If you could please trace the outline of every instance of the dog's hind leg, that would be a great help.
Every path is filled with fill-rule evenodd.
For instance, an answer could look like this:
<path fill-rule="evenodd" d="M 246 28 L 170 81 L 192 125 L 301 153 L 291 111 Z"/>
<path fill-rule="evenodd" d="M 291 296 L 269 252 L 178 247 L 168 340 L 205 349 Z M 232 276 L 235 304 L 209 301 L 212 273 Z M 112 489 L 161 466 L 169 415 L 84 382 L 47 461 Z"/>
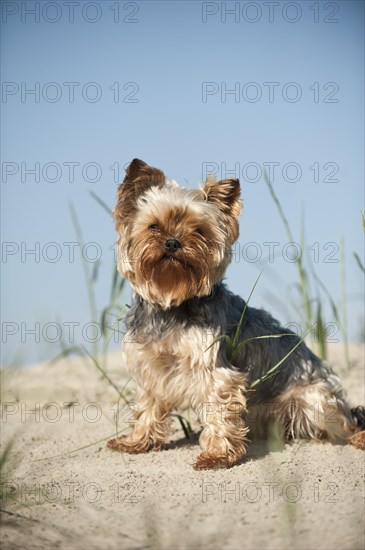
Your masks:
<path fill-rule="evenodd" d="M 273 400 L 255 407 L 254 417 L 251 421 L 252 424 L 258 424 L 259 431 L 271 424 L 278 424 L 286 438 L 293 439 L 307 439 L 337 441 L 346 441 L 358 448 L 365 449 L 365 427 L 361 423 L 361 415 L 355 412 L 363 409 L 351 409 L 343 395 L 341 390 L 334 390 L 325 380 L 321 379 L 309 384 L 291 386 Z"/>

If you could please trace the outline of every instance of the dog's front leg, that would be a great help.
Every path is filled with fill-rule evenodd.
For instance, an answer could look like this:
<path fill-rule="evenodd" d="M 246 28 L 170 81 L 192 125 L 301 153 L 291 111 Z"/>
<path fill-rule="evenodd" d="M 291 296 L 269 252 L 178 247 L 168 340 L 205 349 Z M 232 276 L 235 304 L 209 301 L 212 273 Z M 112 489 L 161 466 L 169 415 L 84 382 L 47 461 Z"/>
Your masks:
<path fill-rule="evenodd" d="M 199 441 L 202 451 L 193 467 L 198 470 L 230 467 L 237 463 L 246 452 L 246 435 L 248 431 L 244 421 L 243 416 L 246 411 L 246 400 L 244 396 L 244 376 L 240 373 L 229 368 L 218 368 L 212 372 L 213 381 L 209 388 L 206 402 L 200 408 L 200 419 L 205 426 L 201 434 Z"/>
<path fill-rule="evenodd" d="M 165 441 L 169 428 L 169 418 L 170 408 L 153 394 L 141 389 L 136 399 L 136 410 L 134 414 L 133 431 L 129 434 L 109 441 L 107 445 L 110 449 L 123 452 L 132 453 L 141 453 L 148 452 L 151 448 L 160 449 Z"/>

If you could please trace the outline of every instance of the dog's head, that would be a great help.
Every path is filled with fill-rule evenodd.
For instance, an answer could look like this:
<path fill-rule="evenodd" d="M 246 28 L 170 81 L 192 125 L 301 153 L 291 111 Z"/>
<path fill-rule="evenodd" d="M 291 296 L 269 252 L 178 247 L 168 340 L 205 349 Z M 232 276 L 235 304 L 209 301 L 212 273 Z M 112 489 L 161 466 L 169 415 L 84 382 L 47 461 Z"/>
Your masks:
<path fill-rule="evenodd" d="M 175 182 L 166 178 L 162 171 L 152 167 L 138 159 L 134 159 L 127 169 L 124 181 L 120 186 L 117 193 L 117 203 L 113 212 L 119 237 L 118 242 L 118 269 L 130 282 L 137 294 L 150 303 L 159 305 L 165 309 L 178 305 L 191 298 L 204 296 L 210 294 L 213 285 L 220 281 L 231 258 L 231 247 L 238 237 L 238 218 L 241 207 L 239 181 L 235 179 L 227 179 L 217 182 L 209 179 L 201 189 L 191 190 L 181 187 Z"/>

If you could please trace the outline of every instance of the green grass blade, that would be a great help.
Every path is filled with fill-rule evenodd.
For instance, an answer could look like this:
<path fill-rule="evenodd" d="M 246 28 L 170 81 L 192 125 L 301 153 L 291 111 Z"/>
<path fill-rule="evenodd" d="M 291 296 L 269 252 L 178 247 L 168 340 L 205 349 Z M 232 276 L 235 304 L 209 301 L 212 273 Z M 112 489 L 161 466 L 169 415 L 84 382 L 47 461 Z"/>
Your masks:
<path fill-rule="evenodd" d="M 361 269 L 364 274 L 365 272 L 365 267 L 360 258 L 358 254 L 356 253 L 357 252 L 353 253 L 355 259 L 357 264 L 358 264 L 359 268 Z"/>
<path fill-rule="evenodd" d="M 95 298 L 93 281 L 92 277 L 89 272 L 89 268 L 87 263 L 83 257 L 82 253 L 83 245 L 84 245 L 83 240 L 81 228 L 78 219 L 73 203 L 70 203 L 69 205 L 71 216 L 75 231 L 77 239 L 80 245 L 80 254 L 84 275 L 85 282 L 87 287 L 89 303 L 92 320 L 96 321 L 97 317 L 97 313 L 96 302 Z"/>
<path fill-rule="evenodd" d="M 173 414 L 170 416 L 176 417 L 179 421 L 181 427 L 184 433 L 185 438 L 190 440 L 193 433 L 193 431 L 191 427 L 190 422 L 183 417 L 179 414 Z"/>
<path fill-rule="evenodd" d="M 350 359 L 348 337 L 348 331 L 347 308 L 346 283 L 345 257 L 345 245 L 343 237 L 341 237 L 340 246 L 340 256 L 341 278 L 341 291 L 342 313 L 342 320 L 343 318 L 342 327 L 344 344 L 345 360 L 347 369 L 351 368 L 350 367 Z"/>
<path fill-rule="evenodd" d="M 84 351 L 87 356 L 92 360 L 92 362 L 97 369 L 108 382 L 115 390 L 120 397 L 126 401 L 124 397 L 123 398 L 122 393 L 121 391 L 108 375 L 105 370 L 99 363 L 97 359 L 90 354 L 86 348 L 84 348 Z"/>
<path fill-rule="evenodd" d="M 99 205 L 110 215 L 112 215 L 112 209 L 94 192 L 93 191 L 89 191 L 90 194 Z"/>
<path fill-rule="evenodd" d="M 279 367 L 295 350 L 305 339 L 313 327 L 311 327 L 302 339 L 300 339 L 296 345 L 275 365 L 263 376 L 258 379 L 251 384 L 250 389 L 251 389 L 255 387 L 260 383 L 273 376 Z"/>
<path fill-rule="evenodd" d="M 305 310 L 307 327 L 312 323 L 313 316 L 310 301 L 310 294 L 311 296 L 309 280 L 304 269 L 302 257 L 300 257 L 296 263 L 300 284 L 301 293 Z M 276 194 L 272 185 L 269 180 L 266 172 L 264 172 L 264 180 L 269 190 L 271 196 L 278 210 L 281 219 L 284 225 L 287 235 L 290 242 L 295 242 L 293 236 L 289 223 L 286 217 L 280 202 Z M 302 233 L 301 238 L 302 242 L 302 246 L 304 246 L 304 233 Z"/>
<path fill-rule="evenodd" d="M 247 300 L 245 303 L 245 305 L 238 324 L 234 337 L 232 345 L 233 352 L 235 350 L 239 336 L 245 313 L 247 309 L 249 303 L 258 282 L 263 272 L 263 270 L 261 270 L 251 290 Z"/>
<path fill-rule="evenodd" d="M 76 452 L 86 449 L 95 445 L 116 437 L 115 431 L 113 434 L 106 437 L 97 441 L 91 443 L 61 454 L 51 456 L 38 459 L 31 460 L 31 462 L 39 462 L 47 460 L 49 460 L 57 458 L 65 457 Z M 127 429 L 126 427 L 126 429 L 121 431 L 120 433 L 121 433 Z"/>
<path fill-rule="evenodd" d="M 5 444 L 4 448 L 1 453 L 0 458 L 0 476 L 1 482 L 4 482 L 4 474 L 5 466 L 9 464 L 9 462 L 10 454 L 14 446 L 15 438 L 13 437 Z"/>
<path fill-rule="evenodd" d="M 295 334 L 291 333 L 281 333 L 283 334 L 266 335 L 248 338 L 240 342 L 239 344 L 235 349 L 232 355 L 232 360 L 234 360 L 235 356 L 238 352 L 241 347 L 251 341 L 258 340 L 269 339 L 273 339 L 280 338 L 286 336 L 292 336 Z"/>
<path fill-rule="evenodd" d="M 121 291 L 123 287 L 123 285 L 122 286 L 118 288 L 118 277 L 119 273 L 116 265 L 115 264 L 113 271 L 112 281 L 110 298 L 110 302 L 114 302 L 116 295 L 120 294 Z M 123 283 L 124 283 L 124 278 L 122 278 Z"/>
<path fill-rule="evenodd" d="M 275 193 L 274 189 L 268 178 L 266 171 L 264 173 L 264 180 L 268 188 L 272 198 L 278 209 L 280 217 L 281 218 L 286 230 L 286 232 L 290 242 L 294 242 L 294 239 L 287 219 L 283 210 L 280 202 L 278 198 Z"/>
<path fill-rule="evenodd" d="M 312 273 L 312 274 L 314 278 L 323 291 L 326 295 L 331 307 L 334 318 L 338 323 L 340 323 L 339 312 L 335 302 L 327 288 L 315 272 L 314 269 Z"/>
<path fill-rule="evenodd" d="M 321 358 L 325 360 L 327 358 L 326 349 L 326 342 L 327 332 L 325 326 L 323 322 L 321 302 L 318 302 L 317 311 L 317 315 L 315 332 L 319 350 L 319 354 Z"/>
<path fill-rule="evenodd" d="M 97 279 L 99 271 L 100 266 L 100 262 L 99 260 L 94 263 L 91 276 L 91 280 L 94 284 L 97 280 Z"/>
<path fill-rule="evenodd" d="M 70 346 L 65 348 L 52 359 L 50 360 L 48 364 L 51 365 L 55 364 L 57 362 L 61 359 L 67 358 L 71 355 L 76 354 L 81 356 L 85 356 L 84 350 L 81 346 L 77 345 L 73 346 Z"/>
<path fill-rule="evenodd" d="M 222 335 L 218 337 L 203 351 L 205 352 L 207 351 L 217 343 L 221 341 L 222 340 L 226 340 L 227 345 L 231 345 L 231 340 L 229 336 L 227 335 Z"/>

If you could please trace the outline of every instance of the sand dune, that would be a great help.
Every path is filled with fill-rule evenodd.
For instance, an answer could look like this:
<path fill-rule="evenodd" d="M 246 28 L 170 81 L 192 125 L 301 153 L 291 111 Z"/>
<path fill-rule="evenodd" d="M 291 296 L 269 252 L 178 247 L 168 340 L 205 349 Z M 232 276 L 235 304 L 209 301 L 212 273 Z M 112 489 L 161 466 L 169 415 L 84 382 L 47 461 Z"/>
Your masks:
<path fill-rule="evenodd" d="M 199 451 L 196 437 L 186 440 L 177 420 L 171 442 L 166 450 L 135 456 L 128 456 L 107 451 L 104 440 L 115 434 L 115 415 L 123 429 L 132 411 L 121 401 L 118 409 L 116 390 L 92 366 L 77 358 L 51 365 L 41 364 L 16 371 L 3 370 L 2 420 L 3 448 L 14 435 L 14 442 L 5 472 L 3 510 L 2 545 L 4 549 L 22 548 L 105 549 L 139 548 L 276 549 L 359 549 L 364 547 L 364 453 L 349 446 L 304 442 L 282 445 L 278 442 L 259 442 L 251 445 L 246 461 L 230 470 L 195 472 L 191 465 Z M 343 347 L 338 343 L 330 349 L 331 360 L 342 375 L 351 404 L 364 404 L 364 346 L 351 345 L 352 368 L 346 372 L 343 366 Z M 134 389 L 122 367 L 118 351 L 108 356 L 108 374 L 118 386 Z M 194 427 L 199 430 L 198 424 L 192 419 Z"/>

